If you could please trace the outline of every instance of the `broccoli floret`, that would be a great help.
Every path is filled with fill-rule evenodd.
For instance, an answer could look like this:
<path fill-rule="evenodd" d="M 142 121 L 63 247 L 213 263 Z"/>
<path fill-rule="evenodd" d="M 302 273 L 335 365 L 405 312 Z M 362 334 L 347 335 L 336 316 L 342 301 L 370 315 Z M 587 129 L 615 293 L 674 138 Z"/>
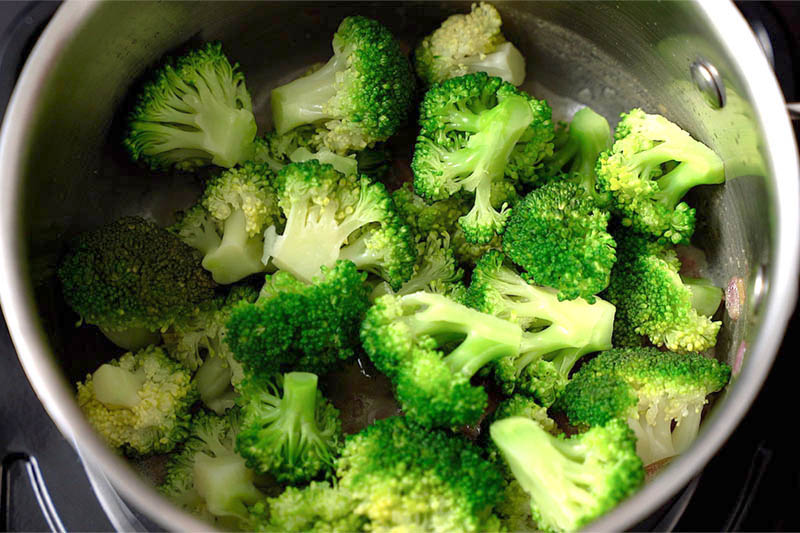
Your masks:
<path fill-rule="evenodd" d="M 480 311 L 517 324 L 524 330 L 519 351 L 494 362 L 495 377 L 507 393 L 519 391 L 532 395 L 543 405 L 551 404 L 568 379 L 570 371 L 579 358 L 586 354 L 611 348 L 611 340 L 615 310 L 614 306 L 598 298 L 593 305 L 582 299 L 561 302 L 553 288 L 530 285 L 513 269 L 503 264 L 502 254 L 493 250 L 485 255 L 475 267 L 466 299 L 468 305 Z"/>
<path fill-rule="evenodd" d="M 505 357 L 513 357 L 518 354 L 522 331 L 517 325 L 468 308 L 442 295 L 418 292 L 401 297 L 390 295 L 381 297 L 367 313 L 361 332 L 364 349 L 380 371 L 387 375 L 396 386 L 396 396 L 408 418 L 426 427 L 453 427 L 476 422 L 487 406 L 488 398 L 483 388 L 471 386 L 470 380 L 483 366 Z"/>
<path fill-rule="evenodd" d="M 337 171 L 346 175 L 354 174 L 360 171 L 355 155 L 339 155 L 322 146 L 318 146 L 315 140 L 315 131 L 313 127 L 303 126 L 290 131 L 282 136 L 272 132 L 266 134 L 261 138 L 256 139 L 256 145 L 254 161 L 268 164 L 272 171 L 277 172 L 291 162 L 301 162 L 315 159 L 323 163 L 332 165 Z"/>
<path fill-rule="evenodd" d="M 549 417 L 547 408 L 539 404 L 533 399 L 527 396 L 520 394 L 515 394 L 504 400 L 499 404 L 493 416 L 493 421 L 514 417 L 522 417 L 536 421 L 546 432 L 556 435 L 561 432 L 553 419 Z"/>
<path fill-rule="evenodd" d="M 337 364 L 353 356 L 358 346 L 358 332 L 369 303 L 368 298 L 369 288 L 365 283 L 365 274 L 358 272 L 353 264 L 347 261 L 340 261 L 331 269 L 323 268 L 322 272 L 308 285 L 291 276 L 288 272 L 279 272 L 266 278 L 266 282 L 256 303 L 242 303 L 235 308 L 228 323 L 228 333 L 226 339 L 235 358 L 250 371 L 268 376 L 278 371 L 292 369 L 325 373 Z"/>
<path fill-rule="evenodd" d="M 280 482 L 295 483 L 309 480 L 332 470 L 336 455 L 341 445 L 342 436 L 339 412 L 325 399 L 317 388 L 318 377 L 314 374 L 302 372 L 293 372 L 283 375 L 282 379 L 251 377 L 242 382 L 239 402 L 242 407 L 243 419 L 236 441 L 236 450 L 246 461 L 247 466 L 261 473 L 270 473 Z"/>
<path fill-rule="evenodd" d="M 500 29 L 502 22 L 500 15 L 490 3 L 473 4 L 470 14 L 458 14 L 448 17 L 436 31 L 424 38 L 415 51 L 415 70 L 424 83 L 429 86 L 447 79 L 477 72 L 485 72 L 492 76 L 499 77 L 515 86 L 521 85 L 525 78 L 525 59 L 516 47 L 505 39 Z"/>
<path fill-rule="evenodd" d="M 552 152 L 553 129 L 550 109 L 544 101 L 537 100 L 498 78 L 490 77 L 483 72 L 448 80 L 435 86 L 425 94 L 420 113 L 421 130 L 415 147 L 412 165 L 415 191 L 429 201 L 442 200 L 462 190 L 474 194 L 473 208 L 458 220 L 468 242 L 482 244 L 503 231 L 508 214 L 507 206 L 492 207 L 492 193 L 498 189 L 494 183 L 505 179 L 518 180 L 530 173 L 534 173 L 542 158 Z"/>
<path fill-rule="evenodd" d="M 379 183 L 373 183 L 368 177 L 345 176 L 335 171 L 332 166 L 312 161 L 289 164 L 278 173 L 277 180 L 279 203 L 286 217 L 285 230 L 278 237 L 273 230 L 263 253 L 279 269 L 288 271 L 303 281 L 309 281 L 323 266 L 332 267 L 338 259 L 346 259 L 355 263 L 358 268 L 378 275 L 396 288 L 410 278 L 416 258 L 416 251 L 410 229 L 403 224 L 385 187 Z"/>
<path fill-rule="evenodd" d="M 576 112 L 567 130 L 561 135 L 556 136 L 554 152 L 552 156 L 545 159 L 544 165 L 545 173 L 552 178 L 563 179 L 580 185 L 599 207 L 607 207 L 611 200 L 609 192 L 601 192 L 597 190 L 597 184 L 596 163 L 600 153 L 611 148 L 613 140 L 610 127 L 606 119 L 590 108 L 586 107 Z"/>
<path fill-rule="evenodd" d="M 623 224 L 671 243 L 687 243 L 694 231 L 695 223 L 695 210 L 680 200 L 690 189 L 700 185 L 719 184 L 725 181 L 723 164 L 719 156 L 703 144 L 695 140 L 684 130 L 660 115 L 645 114 L 641 109 L 634 109 L 622 116 L 615 133 L 616 142 L 610 150 L 602 153 L 597 162 L 597 178 L 601 190 L 612 192 L 614 209 L 623 217 Z"/>
<path fill-rule="evenodd" d="M 266 267 L 262 260 L 264 249 L 264 231 L 282 219 L 272 181 L 273 175 L 268 165 L 249 162 L 241 166 L 225 171 L 208 182 L 199 204 L 188 210 L 177 223 L 169 228 L 187 244 L 197 249 L 204 255 L 202 263 L 203 267 L 211 272 L 215 281 L 221 284 L 231 284 L 249 275 L 264 271 Z"/>
<path fill-rule="evenodd" d="M 159 488 L 160 492 L 186 510 L 225 530 L 246 529 L 249 523 L 249 507 L 266 498 L 255 485 L 256 479 L 255 473 L 245 465 L 245 460 L 235 453 L 234 449 L 240 423 L 239 409 L 233 409 L 224 417 L 199 412 L 193 417 L 190 436 L 180 452 L 170 456 L 164 482 Z"/>
<path fill-rule="evenodd" d="M 597 207 L 591 197 L 582 194 L 581 185 L 567 182 L 552 182 L 531 192 L 516 205 L 506 227 L 502 240 L 504 253 L 515 263 L 525 270 L 524 278 L 534 283 L 558 289 L 558 298 L 569 300 L 581 297 L 591 303 L 595 300 L 594 295 L 608 287 L 611 269 L 615 261 L 615 241 L 607 231 L 609 213 Z"/>
<path fill-rule="evenodd" d="M 588 426 L 603 425 L 614 419 L 626 421 L 637 437 L 636 451 L 645 465 L 679 454 L 687 449 L 698 433 L 702 411 L 708 395 L 722 389 L 729 381 L 731 370 L 728 365 L 695 353 L 680 354 L 672 352 L 662 352 L 654 348 L 630 348 L 610 350 L 602 353 L 581 368 L 566 387 L 556 406 L 567 414 L 571 424 Z"/>
<path fill-rule="evenodd" d="M 111 447 L 122 449 L 126 454 L 143 455 L 169 452 L 188 436 L 189 408 L 197 398 L 197 392 L 191 380 L 191 374 L 186 368 L 170 358 L 161 348 L 150 346 L 135 353 L 130 352 L 101 366 L 92 374 L 88 374 L 84 382 L 77 383 L 77 402 L 91 424 Z"/>
<path fill-rule="evenodd" d="M 143 87 L 129 116 L 129 129 L 124 144 L 134 160 L 140 160 L 155 169 L 174 168 L 189 170 L 212 163 L 219 166 L 232 167 L 253 157 L 253 142 L 257 129 L 250 96 L 245 85 L 244 75 L 239 71 L 238 64 L 231 64 L 223 53 L 220 43 L 207 43 L 204 47 L 193 50 L 177 59 L 169 58 L 155 74 L 154 78 Z"/>
<path fill-rule="evenodd" d="M 700 312 L 715 311 L 714 302 L 718 305 L 722 292 L 715 292 L 716 296 L 708 296 L 712 292 L 709 283 L 682 279 L 679 274 L 680 263 L 674 250 L 658 243 L 652 243 L 644 236 L 629 230 L 623 229 L 616 232 L 618 260 L 612 271 L 609 286 L 604 296 L 617 307 L 617 317 L 615 327 L 615 346 L 639 346 L 636 335 L 646 335 L 654 345 L 665 347 L 673 351 L 702 351 L 714 346 L 721 322 L 711 320 L 710 316 Z M 700 306 L 697 310 L 694 306 L 695 302 Z"/>
<path fill-rule="evenodd" d="M 594 427 L 585 433 L 567 439 L 550 435 L 536 422 L 527 418 L 508 418 L 493 423 L 490 428 L 491 436 L 521 487 L 529 494 L 532 515 L 538 526 L 547 531 L 575 531 L 608 511 L 635 491 L 645 479 L 642 463 L 635 453 L 635 435 L 624 423 L 613 421 L 605 426 Z"/>
<path fill-rule="evenodd" d="M 59 267 L 58 273 L 65 301 L 86 323 L 97 325 L 106 336 L 123 348 L 134 350 L 160 342 L 159 332 L 174 324 L 188 320 L 214 298 L 216 284 L 202 267 L 193 250 L 167 231 L 139 217 L 124 217 L 97 229 L 79 235 Z"/>
<path fill-rule="evenodd" d="M 171 356 L 181 362 L 189 369 L 196 372 L 194 379 L 201 399 L 208 408 L 220 415 L 234 405 L 237 394 L 234 388 L 244 377 L 243 367 L 235 360 L 226 340 L 227 330 L 227 323 L 235 306 L 242 302 L 255 302 L 259 291 L 245 285 L 233 287 L 227 297 L 218 299 L 216 305 L 197 314 L 190 321 L 174 325 L 163 334 L 165 344 Z"/>
<path fill-rule="evenodd" d="M 407 117 L 413 98 L 415 81 L 410 66 L 397 41 L 385 27 L 377 21 L 358 16 L 344 18 L 333 38 L 333 56 L 326 65 L 312 73 L 273 90 L 271 96 L 273 119 L 278 134 L 282 135 L 299 126 L 310 124 L 317 126 L 317 141 L 338 154 L 350 150 L 360 150 L 377 142 L 384 141 L 396 132 Z"/>

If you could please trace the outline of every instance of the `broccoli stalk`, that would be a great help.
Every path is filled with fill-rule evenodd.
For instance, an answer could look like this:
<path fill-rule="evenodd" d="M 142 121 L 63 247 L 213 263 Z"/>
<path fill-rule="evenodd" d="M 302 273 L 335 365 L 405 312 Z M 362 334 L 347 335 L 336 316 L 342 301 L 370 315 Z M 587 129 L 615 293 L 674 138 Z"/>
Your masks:
<path fill-rule="evenodd" d="M 142 160 L 154 169 L 174 167 L 188 170 L 211 163 L 225 167 L 232 167 L 252 158 L 256 126 L 250 96 L 245 86 L 243 74 L 238 70 L 238 64 L 231 65 L 223 53 L 220 44 L 208 43 L 205 47 L 194 50 L 176 60 L 169 60 L 157 72 L 154 80 L 145 85 L 129 118 L 129 131 L 124 143 L 134 160 Z"/>
<path fill-rule="evenodd" d="M 691 307 L 700 315 L 709 316 L 713 316 L 719 307 L 722 300 L 723 292 L 721 288 L 716 287 L 709 279 L 680 276 L 683 284 L 691 295 Z"/>
<path fill-rule="evenodd" d="M 508 418 L 493 423 L 490 428 L 491 436 L 520 485 L 529 494 L 533 518 L 540 527 L 547 531 L 575 531 L 608 511 L 636 490 L 643 481 L 644 473 L 641 460 L 634 454 L 635 436 L 623 423 L 614 422 L 604 427 L 591 428 L 588 432 L 567 439 L 550 435 L 536 421 L 525 418 Z"/>
<path fill-rule="evenodd" d="M 340 153 L 350 150 L 360 150 L 376 142 L 383 141 L 395 133 L 407 116 L 412 100 L 414 82 L 410 67 L 397 42 L 388 30 L 376 21 L 356 15 L 343 19 L 333 39 L 333 56 L 325 66 L 272 91 L 271 102 L 274 121 L 278 135 L 282 135 L 297 127 L 307 124 L 318 125 L 318 140 L 333 151 Z"/>
<path fill-rule="evenodd" d="M 341 425 L 337 410 L 328 403 L 317 389 L 318 378 L 314 373 L 292 372 L 282 376 L 282 396 L 278 396 L 278 388 L 269 381 L 258 379 L 246 380 L 241 387 L 241 401 L 244 417 L 241 430 L 237 437 L 236 449 L 246 460 L 248 466 L 261 473 L 272 473 L 278 481 L 296 483 L 309 480 L 333 468 L 335 455 L 341 443 Z"/>

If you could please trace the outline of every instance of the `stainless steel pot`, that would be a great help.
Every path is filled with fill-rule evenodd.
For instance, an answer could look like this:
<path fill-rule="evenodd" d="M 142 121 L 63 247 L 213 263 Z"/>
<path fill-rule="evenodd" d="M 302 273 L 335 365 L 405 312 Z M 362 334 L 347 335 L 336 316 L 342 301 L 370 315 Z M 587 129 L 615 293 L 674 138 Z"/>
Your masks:
<path fill-rule="evenodd" d="M 262 129 L 268 125 L 268 90 L 329 55 L 329 38 L 343 15 L 357 12 L 380 19 L 410 46 L 452 12 L 467 10 L 467 3 L 368 4 L 68 2 L 60 8 L 30 55 L 11 101 L 0 138 L 0 299 L 19 357 L 36 392 L 58 426 L 93 467 L 105 473 L 126 498 L 168 529 L 195 530 L 206 528 L 162 499 L 132 466 L 109 450 L 90 428 L 75 403 L 72 383 L 109 356 L 94 339 L 81 338 L 66 317 L 52 272 L 68 236 L 125 214 L 139 213 L 165 221 L 172 209 L 188 205 L 196 192 L 192 179 L 178 175 L 153 175 L 131 164 L 119 146 L 119 123 L 127 92 L 136 78 L 167 51 L 184 44 L 219 38 L 230 57 L 242 64 Z M 799 224 L 798 160 L 790 124 L 778 86 L 749 28 L 732 4 L 719 2 L 499 3 L 506 35 L 520 48 L 528 60 L 528 90 L 550 101 L 556 117 L 567 117 L 580 104 L 589 105 L 611 118 L 636 105 L 668 117 L 714 148 L 725 160 L 728 181 L 724 187 L 707 188 L 690 195 L 701 216 L 697 240 L 708 256 L 708 273 L 719 285 L 739 276 L 746 294 L 738 321 L 726 316 L 716 356 L 737 368 L 735 378 L 707 416 L 695 445 L 630 499 L 591 526 L 598 530 L 621 530 L 646 516 L 689 481 L 721 446 L 747 410 L 769 370 L 794 303 L 798 276 Z"/>

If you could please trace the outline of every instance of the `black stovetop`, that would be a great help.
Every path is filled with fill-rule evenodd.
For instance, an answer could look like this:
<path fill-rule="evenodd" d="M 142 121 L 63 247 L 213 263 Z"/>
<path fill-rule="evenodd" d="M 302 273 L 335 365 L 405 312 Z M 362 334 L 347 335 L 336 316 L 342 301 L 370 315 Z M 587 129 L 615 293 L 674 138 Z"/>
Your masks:
<path fill-rule="evenodd" d="M 794 343 L 800 323 L 800 313 L 796 312 L 772 372 L 751 410 L 728 442 L 709 463 L 697 482 L 696 489 L 676 527 L 677 531 L 800 531 L 800 518 L 795 507 L 800 500 L 800 455 L 790 429 L 794 420 L 794 404 L 787 392 L 796 388 L 795 380 L 800 369 L 793 353 Z M 81 462 L 74 450 L 56 428 L 37 399 L 18 362 L 4 323 L 0 321 L 0 456 L 4 460 L 0 470 L 6 499 L 0 503 L 0 531 L 37 531 L 60 530 L 111 531 L 112 526 L 94 495 Z M 40 30 L 58 5 L 54 3 L 9 1 L 0 0 L 0 120 L 21 64 Z M 788 101 L 800 100 L 795 84 L 800 46 L 800 3 L 764 2 L 737 3 L 751 22 L 758 21 L 770 35 L 774 51 L 775 68 Z M 56 513 L 41 512 L 48 509 L 48 496 Z M 670 523 L 668 518 L 650 523 Z"/>

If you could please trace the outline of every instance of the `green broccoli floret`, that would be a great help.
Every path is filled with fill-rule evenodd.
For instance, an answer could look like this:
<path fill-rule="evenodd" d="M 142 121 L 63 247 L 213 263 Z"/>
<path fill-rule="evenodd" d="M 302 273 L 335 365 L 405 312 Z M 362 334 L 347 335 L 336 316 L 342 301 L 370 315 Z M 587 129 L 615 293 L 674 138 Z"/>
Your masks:
<path fill-rule="evenodd" d="M 193 417 L 190 436 L 180 452 L 169 457 L 165 479 L 159 490 L 176 504 L 216 526 L 226 530 L 247 530 L 249 523 L 249 507 L 263 500 L 266 496 L 255 486 L 256 478 L 255 473 L 245 465 L 245 460 L 235 453 L 234 449 L 240 424 L 240 414 L 238 409 L 233 409 L 224 417 L 199 412 Z"/>
<path fill-rule="evenodd" d="M 202 267 L 193 250 L 169 232 L 139 217 L 124 217 L 99 228 L 79 235 L 60 265 L 58 273 L 65 301 L 86 323 L 97 325 L 106 336 L 123 348 L 135 350 L 160 341 L 159 332 L 174 324 L 188 320 L 213 298 L 216 284 Z"/>
<path fill-rule="evenodd" d="M 256 304 L 243 303 L 235 308 L 228 323 L 228 333 L 226 339 L 235 358 L 251 372 L 268 376 L 278 371 L 292 369 L 325 373 L 342 361 L 353 356 L 358 346 L 358 332 L 369 303 L 368 298 L 369 288 L 365 283 L 365 274 L 358 272 L 350 261 L 340 261 L 331 269 L 324 268 L 309 286 L 283 271 L 268 277 Z"/>
<path fill-rule="evenodd" d="M 477 72 L 485 72 L 492 76 L 499 77 L 515 86 L 521 85 L 525 78 L 525 59 L 516 47 L 505 39 L 500 29 L 502 22 L 500 15 L 491 4 L 483 3 L 473 4 L 470 14 L 458 14 L 448 17 L 436 31 L 424 38 L 415 51 L 415 70 L 424 83 L 429 86 L 447 79 Z"/>
<path fill-rule="evenodd" d="M 204 47 L 193 50 L 177 59 L 169 58 L 155 74 L 153 80 L 144 85 L 129 116 L 129 130 L 123 143 L 134 160 L 140 160 L 155 169 L 174 168 L 189 170 L 212 163 L 219 166 L 232 167 L 253 157 L 253 143 L 257 129 L 250 96 L 245 85 L 244 76 L 239 70 L 238 64 L 231 64 L 223 53 L 220 43 L 207 43 Z"/>
<path fill-rule="evenodd" d="M 262 260 L 264 249 L 264 231 L 282 220 L 277 197 L 272 183 L 273 175 L 268 165 L 249 162 L 241 166 L 225 171 L 208 182 L 200 202 L 185 213 L 170 229 L 189 245 L 197 249 L 204 255 L 202 263 L 203 267 L 211 272 L 214 280 L 221 284 L 231 284 L 249 275 L 264 271 L 266 267 Z"/>
<path fill-rule="evenodd" d="M 592 305 L 583 299 L 561 302 L 553 288 L 530 285 L 513 269 L 503 264 L 502 254 L 493 250 L 485 255 L 475 267 L 466 299 L 468 305 L 480 311 L 517 324 L 524 330 L 519 351 L 493 363 L 495 377 L 507 393 L 520 391 L 533 396 L 544 405 L 550 405 L 566 382 L 573 366 L 584 354 L 610 349 L 615 307 L 599 298 Z"/>
<path fill-rule="evenodd" d="M 547 408 L 539 404 L 533 399 L 527 396 L 520 394 L 515 394 L 504 400 L 499 404 L 492 418 L 494 421 L 514 417 L 522 417 L 536 421 L 546 432 L 556 435 L 561 432 L 553 419 L 549 417 Z"/>
<path fill-rule="evenodd" d="M 174 325 L 163 334 L 165 344 L 171 356 L 184 364 L 187 368 L 196 372 L 194 379 L 201 399 L 208 408 L 219 414 L 232 407 L 238 395 L 234 388 L 244 378 L 244 372 L 240 363 L 236 361 L 226 341 L 227 323 L 235 306 L 242 302 L 255 302 L 259 292 L 246 285 L 234 286 L 229 294 L 223 298 L 219 298 L 214 306 L 197 314 L 189 321 Z"/>
<path fill-rule="evenodd" d="M 77 402 L 91 424 L 111 447 L 122 449 L 127 454 L 140 455 L 169 452 L 188 436 L 189 408 L 197 398 L 197 392 L 191 380 L 191 374 L 186 368 L 170 358 L 161 348 L 150 346 L 135 353 L 130 352 L 101 366 L 92 374 L 88 374 L 84 382 L 77 383 Z"/>
<path fill-rule="evenodd" d="M 236 450 L 246 461 L 247 466 L 261 473 L 270 473 L 280 482 L 295 483 L 309 480 L 332 470 L 336 455 L 341 445 L 342 436 L 339 412 L 325 399 L 317 388 L 318 377 L 314 374 L 302 372 L 290 372 L 277 379 L 250 377 L 241 383 L 239 403 L 242 407 L 243 419 L 236 441 Z"/>
<path fill-rule="evenodd" d="M 645 465 L 682 453 L 689 447 L 698 433 L 703 407 L 707 402 L 707 395 L 722 389 L 729 381 L 731 370 L 728 365 L 695 353 L 680 354 L 672 352 L 662 352 L 654 348 L 630 348 L 605 351 L 581 368 L 566 387 L 556 406 L 567 414 L 571 424 L 588 426 L 603 425 L 614 419 L 626 421 L 637 437 L 636 451 Z"/>
<path fill-rule="evenodd" d="M 519 352 L 522 330 L 517 325 L 468 308 L 443 295 L 418 292 L 401 297 L 390 295 L 380 297 L 368 312 L 361 329 L 361 336 L 365 350 L 375 364 L 396 386 L 398 400 L 408 418 L 426 427 L 453 427 L 476 422 L 487 406 L 488 398 L 483 388 L 471 386 L 470 380 L 483 366 L 505 357 L 515 357 Z"/>
<path fill-rule="evenodd" d="M 569 300 L 581 297 L 591 303 L 595 300 L 594 295 L 608 287 L 611 269 L 615 261 L 615 241 L 607 231 L 609 213 L 597 207 L 590 196 L 582 194 L 581 185 L 567 182 L 552 182 L 531 192 L 516 205 L 506 227 L 502 240 L 504 253 L 515 263 L 525 270 L 524 278 L 534 283 L 558 289 L 558 299 Z"/>
<path fill-rule="evenodd" d="M 538 526 L 547 531 L 575 531 L 610 510 L 636 490 L 645 479 L 642 463 L 635 453 L 635 435 L 623 422 L 613 421 L 607 425 L 595 427 L 586 432 L 567 439 L 550 435 L 536 422 L 527 418 L 508 418 L 493 423 L 490 428 L 491 436 L 521 487 L 529 494 L 532 515 Z"/>
<path fill-rule="evenodd" d="M 498 78 L 490 77 L 483 72 L 446 80 L 427 92 L 421 105 L 420 116 L 421 131 L 416 143 L 412 164 L 415 191 L 429 201 L 443 200 L 462 190 L 474 194 L 473 208 L 458 220 L 469 243 L 484 244 L 503 231 L 509 213 L 505 205 L 497 209 L 492 206 L 492 192 L 497 189 L 496 182 L 508 179 L 515 181 L 535 172 L 543 157 L 552 153 L 553 128 L 550 109 L 544 101 L 537 100 Z"/>
<path fill-rule="evenodd" d="M 566 180 L 580 185 L 599 207 L 607 207 L 611 200 L 609 192 L 601 192 L 597 190 L 597 176 L 595 168 L 600 153 L 611 148 L 613 140 L 610 127 L 606 119 L 589 108 L 585 107 L 576 112 L 567 130 L 561 135 L 556 136 L 554 152 L 552 156 L 546 158 L 544 164 L 545 172 L 548 176 Z"/>
<path fill-rule="evenodd" d="M 725 178 L 723 164 L 719 156 L 703 144 L 695 140 L 684 130 L 660 115 L 645 114 L 641 109 L 634 109 L 622 116 L 615 133 L 616 142 L 610 150 L 602 153 L 597 162 L 597 178 L 601 190 L 612 192 L 614 209 L 623 217 L 623 224 L 671 243 L 688 243 L 695 226 L 695 210 L 680 200 L 691 188 L 701 185 L 724 183 Z"/>
<path fill-rule="evenodd" d="M 309 126 L 303 126 L 292 130 L 283 135 L 279 135 L 273 131 L 256 140 L 254 161 L 268 164 L 272 171 L 277 172 L 291 162 L 301 162 L 315 159 L 323 163 L 332 165 L 339 172 L 346 175 L 354 174 L 360 171 L 355 155 L 348 156 L 336 154 L 325 147 L 317 145 L 314 128 Z"/>
<path fill-rule="evenodd" d="M 277 180 L 279 203 L 286 217 L 286 224 L 283 233 L 277 237 L 273 229 L 263 253 L 279 269 L 288 271 L 303 281 L 308 281 L 319 272 L 322 266 L 332 267 L 339 258 L 353 261 L 359 269 L 374 273 L 396 288 L 410 278 L 416 258 L 416 251 L 410 229 L 403 224 L 385 187 L 379 183 L 373 183 L 368 177 L 345 176 L 335 171 L 332 166 L 312 161 L 290 164 L 278 173 Z"/>
<path fill-rule="evenodd" d="M 282 135 L 297 127 L 308 124 L 317 126 L 318 142 L 339 153 L 349 150 L 360 150 L 377 142 L 384 141 L 394 134 L 407 118 L 414 94 L 415 84 L 410 65 L 393 35 L 379 22 L 358 15 L 344 18 L 333 38 L 333 56 L 326 65 L 312 73 L 273 90 L 271 96 L 273 119 L 278 134 Z"/>
<path fill-rule="evenodd" d="M 617 317 L 615 325 L 615 346 L 640 346 L 636 336 L 646 335 L 653 344 L 666 347 L 673 351 L 702 351 L 714 346 L 721 322 L 711 320 L 710 315 L 715 311 L 721 298 L 721 290 L 714 291 L 708 282 L 681 278 L 679 274 L 680 263 L 674 250 L 658 243 L 652 243 L 644 236 L 629 230 L 624 229 L 616 232 L 618 260 L 612 271 L 609 286 L 604 296 L 617 307 Z"/>

